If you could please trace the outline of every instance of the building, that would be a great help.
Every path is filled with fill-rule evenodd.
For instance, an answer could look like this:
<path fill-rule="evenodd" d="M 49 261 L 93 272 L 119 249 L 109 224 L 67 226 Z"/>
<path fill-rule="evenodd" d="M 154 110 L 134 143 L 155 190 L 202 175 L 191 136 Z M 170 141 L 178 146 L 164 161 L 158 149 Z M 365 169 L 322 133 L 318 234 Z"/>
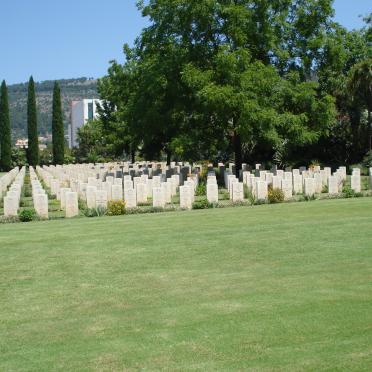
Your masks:
<path fill-rule="evenodd" d="M 78 129 L 85 125 L 88 121 L 97 118 L 98 114 L 97 109 L 97 105 L 103 101 L 96 99 L 85 99 L 80 101 L 72 101 L 71 106 L 71 122 L 68 128 L 68 138 L 69 148 L 78 147 L 78 136 L 77 138 Z"/>

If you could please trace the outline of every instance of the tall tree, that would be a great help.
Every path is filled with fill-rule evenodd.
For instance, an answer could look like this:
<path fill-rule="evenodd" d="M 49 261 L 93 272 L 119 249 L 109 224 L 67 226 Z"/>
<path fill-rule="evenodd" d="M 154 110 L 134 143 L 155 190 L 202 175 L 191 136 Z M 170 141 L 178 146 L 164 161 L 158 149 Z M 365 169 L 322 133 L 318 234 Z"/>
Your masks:
<path fill-rule="evenodd" d="M 1 85 L 0 102 L 0 169 L 3 171 L 8 171 L 12 168 L 11 153 L 11 133 L 9 113 L 8 93 L 7 86 L 4 80 Z"/>
<path fill-rule="evenodd" d="M 37 119 L 36 100 L 35 91 L 35 87 L 33 77 L 31 76 L 29 81 L 28 88 L 27 118 L 28 136 L 28 149 L 27 153 L 28 161 L 29 165 L 34 166 L 39 165 L 39 149 L 38 140 Z"/>
<path fill-rule="evenodd" d="M 52 132 L 53 154 L 53 164 L 64 164 L 64 128 L 62 110 L 61 95 L 60 88 L 58 82 L 55 82 L 54 86 L 53 95 L 53 101 L 52 124 Z"/>
<path fill-rule="evenodd" d="M 351 69 L 350 73 L 349 86 L 354 98 L 360 100 L 368 113 L 368 135 L 367 142 L 368 140 L 367 149 L 370 151 L 372 148 L 372 58 L 370 58 L 357 64 Z"/>

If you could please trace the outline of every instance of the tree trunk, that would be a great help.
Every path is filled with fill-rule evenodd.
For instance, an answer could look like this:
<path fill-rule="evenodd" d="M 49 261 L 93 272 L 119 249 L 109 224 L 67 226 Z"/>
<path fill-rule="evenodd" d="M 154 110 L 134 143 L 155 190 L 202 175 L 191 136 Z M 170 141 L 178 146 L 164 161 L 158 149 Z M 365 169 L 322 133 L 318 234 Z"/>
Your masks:
<path fill-rule="evenodd" d="M 171 155 L 172 155 L 170 150 L 168 150 L 166 151 L 167 159 L 167 165 L 170 166 L 171 160 Z"/>
<path fill-rule="evenodd" d="M 372 149 L 372 119 L 371 110 L 368 110 L 368 133 L 369 147 L 369 151 L 371 151 Z"/>
<path fill-rule="evenodd" d="M 234 145 L 235 165 L 235 173 L 237 178 L 239 178 L 239 173 L 242 168 L 242 147 L 241 138 L 239 134 L 235 131 L 234 132 Z"/>
<path fill-rule="evenodd" d="M 131 159 L 132 163 L 135 163 L 135 151 L 133 148 L 131 151 Z"/>

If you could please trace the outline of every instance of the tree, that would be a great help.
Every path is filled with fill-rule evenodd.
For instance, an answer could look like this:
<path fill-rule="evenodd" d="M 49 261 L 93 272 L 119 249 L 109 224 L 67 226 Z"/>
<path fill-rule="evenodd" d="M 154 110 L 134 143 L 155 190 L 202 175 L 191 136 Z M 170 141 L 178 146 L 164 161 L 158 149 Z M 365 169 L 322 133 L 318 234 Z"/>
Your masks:
<path fill-rule="evenodd" d="M 55 82 L 54 86 L 53 95 L 53 101 L 52 124 L 52 132 L 53 154 L 53 164 L 64 164 L 64 129 L 62 109 L 60 88 L 58 82 Z"/>
<path fill-rule="evenodd" d="M 352 92 L 354 99 L 358 99 L 361 101 L 368 113 L 368 150 L 370 151 L 372 148 L 372 58 L 370 58 L 357 64 L 351 69 L 348 83 L 351 92 Z"/>
<path fill-rule="evenodd" d="M 11 149 L 11 133 L 9 113 L 8 93 L 7 88 L 5 81 L 3 81 L 1 85 L 0 100 L 0 169 L 7 172 L 12 168 Z"/>
<path fill-rule="evenodd" d="M 28 140 L 28 150 L 27 152 L 28 162 L 30 166 L 35 166 L 39 164 L 39 149 L 38 140 L 37 119 L 36 102 L 34 81 L 32 75 L 29 80 L 28 91 L 27 114 Z"/>

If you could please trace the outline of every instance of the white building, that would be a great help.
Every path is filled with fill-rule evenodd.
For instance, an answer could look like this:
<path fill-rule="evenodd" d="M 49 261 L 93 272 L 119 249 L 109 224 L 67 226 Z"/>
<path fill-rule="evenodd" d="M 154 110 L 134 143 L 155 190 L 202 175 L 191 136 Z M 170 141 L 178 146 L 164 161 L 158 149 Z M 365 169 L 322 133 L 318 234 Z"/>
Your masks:
<path fill-rule="evenodd" d="M 99 104 L 103 101 L 96 99 L 86 99 L 79 101 L 72 101 L 71 106 L 71 123 L 68 128 L 69 148 L 78 147 L 78 140 L 77 135 L 78 129 L 85 125 L 87 121 L 92 119 L 97 118 L 98 114 L 97 109 L 97 104 Z"/>

